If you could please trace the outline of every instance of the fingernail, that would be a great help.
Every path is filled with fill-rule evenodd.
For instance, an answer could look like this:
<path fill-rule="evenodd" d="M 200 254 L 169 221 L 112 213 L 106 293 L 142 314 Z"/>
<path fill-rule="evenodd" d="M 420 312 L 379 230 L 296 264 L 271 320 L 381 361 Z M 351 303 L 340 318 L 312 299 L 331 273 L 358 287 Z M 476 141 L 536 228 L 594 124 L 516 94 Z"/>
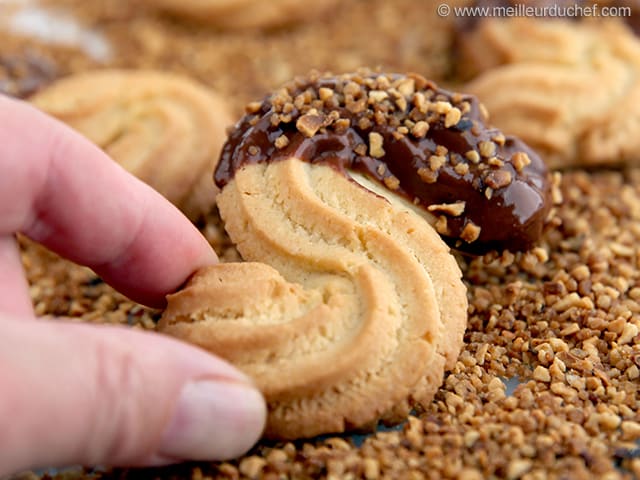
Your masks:
<path fill-rule="evenodd" d="M 158 455 L 181 460 L 226 460 L 242 455 L 256 443 L 263 431 L 266 417 L 266 408 L 264 399 L 258 391 L 247 384 L 218 381 L 198 381 L 187 383 L 182 390 L 171 419 L 165 432 Z"/>

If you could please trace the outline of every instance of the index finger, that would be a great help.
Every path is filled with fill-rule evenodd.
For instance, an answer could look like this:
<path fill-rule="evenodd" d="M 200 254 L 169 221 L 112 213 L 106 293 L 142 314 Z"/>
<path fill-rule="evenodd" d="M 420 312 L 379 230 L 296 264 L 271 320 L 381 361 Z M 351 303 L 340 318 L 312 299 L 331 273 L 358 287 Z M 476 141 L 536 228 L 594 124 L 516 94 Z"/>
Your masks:
<path fill-rule="evenodd" d="M 215 253 L 205 239 L 181 212 L 154 190 L 128 173 L 93 144 L 66 126 L 26 104 L 0 95 L 0 236 L 21 232 L 66 258 L 90 267 L 116 289 L 140 303 L 157 307 L 164 305 L 164 296 L 178 288 L 197 268 L 217 262 Z"/>

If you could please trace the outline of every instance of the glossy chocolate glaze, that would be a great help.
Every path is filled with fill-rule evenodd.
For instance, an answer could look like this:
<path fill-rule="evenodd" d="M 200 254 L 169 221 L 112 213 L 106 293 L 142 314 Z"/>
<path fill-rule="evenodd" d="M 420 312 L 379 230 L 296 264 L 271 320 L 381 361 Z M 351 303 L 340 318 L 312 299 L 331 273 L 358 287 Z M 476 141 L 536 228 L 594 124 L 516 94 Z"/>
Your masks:
<path fill-rule="evenodd" d="M 387 102 L 386 106 L 371 102 L 363 111 L 345 105 L 344 101 L 337 101 L 316 115 L 325 124 L 312 135 L 302 133 L 296 126 L 296 120 L 302 116 L 306 107 L 285 107 L 289 115 L 273 120 L 282 108 L 272 95 L 235 125 L 225 145 L 215 175 L 216 184 L 222 188 L 231 180 L 237 170 L 251 164 L 295 157 L 308 162 L 330 165 L 346 175 L 357 170 L 427 210 L 430 205 L 466 202 L 463 214 L 457 215 L 434 211 L 434 215 L 446 217 L 446 228 L 439 228 L 439 232 L 457 249 L 471 253 L 479 253 L 495 249 L 524 250 L 534 245 L 541 235 L 550 207 L 550 178 L 543 161 L 521 141 L 484 125 L 479 102 L 471 96 L 450 93 L 417 76 L 386 76 L 392 82 L 408 78 L 415 80 L 415 92 L 406 97 L 408 104 Z M 317 99 L 312 104 L 317 108 L 319 89 L 335 92 L 339 100 L 348 81 L 379 78 L 378 73 L 367 76 L 321 77 L 298 81 L 285 91 L 292 100 L 301 94 Z M 419 92 L 430 96 L 432 102 L 448 102 L 467 110 L 453 126 L 445 127 L 445 115 L 415 113 L 415 94 Z M 409 118 L 416 120 L 423 117 L 428 119 L 429 128 L 425 135 L 419 138 L 398 128 Z M 372 157 L 369 142 L 372 131 L 382 136 L 384 153 Z M 481 142 L 491 142 L 495 149 L 490 162 L 479 154 Z M 468 223 L 480 227 L 479 237 L 470 240 L 463 232 Z M 530 161 L 524 168 L 520 162 L 512 162 L 514 155 L 525 154 Z M 348 126 L 327 120 L 331 111 L 338 111 L 332 117 L 349 120 Z M 371 85 L 360 84 L 361 96 L 366 99 L 373 89 Z M 432 154 L 445 161 L 434 172 Z M 277 139 L 285 136 L 287 140 L 276 147 Z M 385 118 L 374 114 L 386 108 Z M 477 162 L 468 160 L 471 150 L 479 155 L 471 155 Z M 504 180 L 510 177 L 511 181 L 507 185 Z"/>

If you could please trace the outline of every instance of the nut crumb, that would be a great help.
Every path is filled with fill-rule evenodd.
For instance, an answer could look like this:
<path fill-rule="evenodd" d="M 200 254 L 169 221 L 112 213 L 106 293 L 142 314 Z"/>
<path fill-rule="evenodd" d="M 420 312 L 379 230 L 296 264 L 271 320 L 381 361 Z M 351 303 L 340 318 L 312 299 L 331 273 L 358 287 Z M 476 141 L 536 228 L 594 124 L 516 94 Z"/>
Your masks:
<path fill-rule="evenodd" d="M 460 234 L 460 238 L 468 243 L 472 243 L 476 241 L 479 237 L 481 232 L 481 227 L 477 225 L 470 221 L 468 221 Z"/>
<path fill-rule="evenodd" d="M 460 216 L 464 212 L 466 204 L 464 201 L 448 204 L 434 204 L 427 207 L 428 211 L 433 212 L 439 212 L 453 216 Z"/>
<path fill-rule="evenodd" d="M 381 134 L 376 132 L 369 132 L 369 155 L 374 158 L 380 158 L 384 156 L 385 152 L 383 148 L 383 144 L 384 140 Z"/>

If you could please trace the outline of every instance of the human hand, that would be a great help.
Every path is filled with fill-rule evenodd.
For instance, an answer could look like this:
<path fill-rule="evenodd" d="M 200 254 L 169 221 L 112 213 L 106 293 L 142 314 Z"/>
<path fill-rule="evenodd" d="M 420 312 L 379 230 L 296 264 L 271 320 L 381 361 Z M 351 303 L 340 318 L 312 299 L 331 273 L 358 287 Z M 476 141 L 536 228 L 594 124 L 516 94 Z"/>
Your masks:
<path fill-rule="evenodd" d="M 27 105 L 0 95 L 0 476 L 27 468 L 84 465 L 159 465 L 184 460 L 215 460 L 239 456 L 257 441 L 264 425 L 266 412 L 263 398 L 251 385 L 250 381 L 228 364 L 200 350 L 159 335 L 122 328 L 35 319 L 14 233 L 20 232 L 65 257 L 88 266 L 119 291 L 146 305 L 157 307 L 164 305 L 164 295 L 177 289 L 197 268 L 217 262 L 214 251 L 181 213 L 155 191 L 133 177 L 80 135 Z"/>

